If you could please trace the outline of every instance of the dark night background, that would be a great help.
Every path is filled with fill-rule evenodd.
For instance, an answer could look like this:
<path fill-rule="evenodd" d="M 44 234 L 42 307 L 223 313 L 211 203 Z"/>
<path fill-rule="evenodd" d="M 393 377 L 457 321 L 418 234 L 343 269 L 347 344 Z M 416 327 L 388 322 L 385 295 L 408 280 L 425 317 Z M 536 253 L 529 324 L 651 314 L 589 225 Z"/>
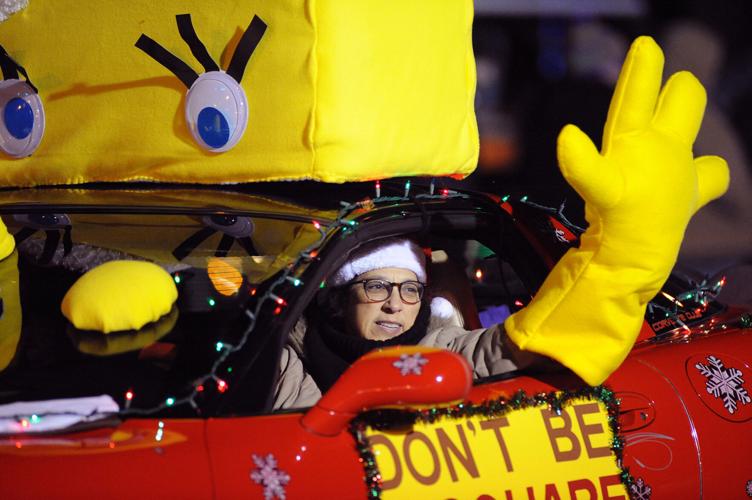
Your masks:
<path fill-rule="evenodd" d="M 524 193 L 553 205 L 567 199 L 568 215 L 581 218 L 582 206 L 578 196 L 567 186 L 556 165 L 555 150 L 556 136 L 563 125 L 570 122 L 579 126 L 599 145 L 611 94 L 622 60 L 632 40 L 641 34 L 654 37 L 667 55 L 664 79 L 677 70 L 690 70 L 703 82 L 708 93 L 708 108 L 695 149 L 695 155 L 719 154 L 728 160 L 731 171 L 732 187 L 723 199 L 712 203 L 691 223 L 679 262 L 706 274 L 729 273 L 752 278 L 752 172 L 752 163 L 748 161 L 752 139 L 752 41 L 750 30 L 752 4 L 744 0 L 667 2 L 626 0 L 568 1 L 477 0 L 473 38 L 478 71 L 476 106 L 481 136 L 479 169 L 462 184 L 498 194 Z"/>

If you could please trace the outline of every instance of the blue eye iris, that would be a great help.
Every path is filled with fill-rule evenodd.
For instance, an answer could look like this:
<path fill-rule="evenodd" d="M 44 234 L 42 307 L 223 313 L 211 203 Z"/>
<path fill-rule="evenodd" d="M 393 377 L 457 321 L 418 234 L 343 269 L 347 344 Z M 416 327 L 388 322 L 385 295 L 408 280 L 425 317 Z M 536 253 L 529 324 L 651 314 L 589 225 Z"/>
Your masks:
<path fill-rule="evenodd" d="M 225 145 L 229 141 L 230 133 L 230 128 L 226 119 L 220 111 L 212 107 L 206 107 L 199 112 L 196 123 L 198 131 L 203 141 L 209 146 L 213 148 L 219 148 Z"/>
<path fill-rule="evenodd" d="M 9 133 L 15 138 L 19 140 L 24 139 L 30 135 L 33 129 L 34 121 L 34 116 L 30 105 L 23 99 L 16 97 L 7 102 L 5 106 L 3 116 L 5 125 Z"/>

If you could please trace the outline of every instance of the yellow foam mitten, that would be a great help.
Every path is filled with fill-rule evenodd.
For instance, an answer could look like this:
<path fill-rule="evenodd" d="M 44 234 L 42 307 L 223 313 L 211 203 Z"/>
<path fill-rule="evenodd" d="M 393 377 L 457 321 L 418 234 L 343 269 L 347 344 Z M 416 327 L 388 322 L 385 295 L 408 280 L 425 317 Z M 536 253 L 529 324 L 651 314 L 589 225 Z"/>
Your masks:
<path fill-rule="evenodd" d="M 12 235 L 9 234 L 7 228 L 2 220 L 0 220 L 0 260 L 3 260 L 11 254 L 15 248 L 15 241 Z"/>
<path fill-rule="evenodd" d="M 672 76 L 661 91 L 663 53 L 651 37 L 640 37 L 632 45 L 622 69 L 610 106 L 600 154 L 586 135 L 573 125 L 565 125 L 558 138 L 557 152 L 561 172 L 586 202 L 586 216 L 589 226 L 582 236 L 579 248 L 569 250 L 552 271 L 530 304 L 506 320 L 505 326 L 510 338 L 522 349 L 546 355 L 567 366 L 592 386 L 601 383 L 619 366 L 630 350 L 639 332 L 647 303 L 660 289 L 673 267 L 685 229 L 691 216 L 707 202 L 723 194 L 728 186 L 728 167 L 722 158 L 712 156 L 693 158 L 692 145 L 699 130 L 706 102 L 704 87 L 689 72 L 680 72 Z"/>
<path fill-rule="evenodd" d="M 76 281 L 63 298 L 61 309 L 66 318 L 79 330 L 94 330 L 104 333 L 127 330 L 137 330 L 169 313 L 178 295 L 176 286 L 171 276 L 156 264 L 140 261 L 110 261 L 87 272 Z"/>
<path fill-rule="evenodd" d="M 2 313 L 0 313 L 0 373 L 8 366 L 15 356 L 21 334 L 21 307 L 19 289 L 18 252 L 13 252 L 6 258 L 0 259 L 0 299 L 2 303 Z"/>
<path fill-rule="evenodd" d="M 14 356 L 20 338 L 21 324 L 21 309 L 19 293 L 18 272 L 17 264 L 18 256 L 14 253 L 15 243 L 13 236 L 9 234 L 7 228 L 0 218 L 0 298 L 2 309 L 0 309 L 0 371 L 6 368 Z"/>

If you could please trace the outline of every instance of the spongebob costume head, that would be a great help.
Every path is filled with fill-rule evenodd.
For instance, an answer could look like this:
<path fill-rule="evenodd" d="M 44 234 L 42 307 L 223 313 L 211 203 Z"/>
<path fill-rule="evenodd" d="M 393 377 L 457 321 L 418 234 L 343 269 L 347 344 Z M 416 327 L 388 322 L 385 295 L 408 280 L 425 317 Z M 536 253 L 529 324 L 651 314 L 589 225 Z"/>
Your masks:
<path fill-rule="evenodd" d="M 45 113 L 31 125 L 45 131 L 35 148 L 15 154 L 1 153 L 0 185 L 28 186 L 106 181 L 155 181 L 217 183 L 311 179 L 334 182 L 414 175 L 467 175 L 475 168 L 479 149 L 474 107 L 475 70 L 471 43 L 472 1 L 453 2 L 374 0 L 355 2 L 292 0 L 245 0 L 138 2 L 101 1 L 94 4 L 72 0 L 31 1 L 27 7 L 0 24 L 0 44 L 25 71 L 37 90 Z M 0 88 L 0 107 L 15 98 Z M 3 78 L 26 85 L 27 81 L 7 74 Z"/>
<path fill-rule="evenodd" d="M 0 43 L 7 52 L 2 67 L 6 82 L 0 94 L 6 112 L 0 185 L 72 184 L 93 181 L 159 181 L 215 183 L 307 179 L 335 182 L 413 175 L 468 175 L 477 161 L 478 141 L 473 105 L 475 76 L 471 42 L 472 1 L 318 0 L 248 0 L 129 2 L 126 9 L 113 0 L 90 4 L 70 0 L 32 1 L 29 7 L 0 25 Z M 557 153 L 562 173 L 585 200 L 589 225 L 578 248 L 571 248 L 552 271 L 531 303 L 505 321 L 506 334 L 518 347 L 556 359 L 592 385 L 602 383 L 627 355 L 641 327 L 647 302 L 659 291 L 674 264 L 688 219 L 707 202 L 723 194 L 728 184 L 728 168 L 720 157 L 693 158 L 692 147 L 703 116 L 706 92 L 690 73 L 678 72 L 662 87 L 663 53 L 650 37 L 640 37 L 630 49 L 610 107 L 601 151 L 577 128 L 568 124 L 560 134 Z M 86 305 L 100 287 L 95 283 L 79 302 Z M 140 325 L 134 316 L 117 328 Z"/>

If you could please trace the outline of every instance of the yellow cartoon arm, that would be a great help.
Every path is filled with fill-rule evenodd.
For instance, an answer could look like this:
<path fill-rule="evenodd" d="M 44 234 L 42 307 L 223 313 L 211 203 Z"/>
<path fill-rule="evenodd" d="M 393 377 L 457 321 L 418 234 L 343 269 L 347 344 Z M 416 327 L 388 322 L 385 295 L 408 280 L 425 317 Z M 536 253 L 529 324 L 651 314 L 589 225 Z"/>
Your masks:
<path fill-rule="evenodd" d="M 0 220 L 0 260 L 2 260 L 9 256 L 13 252 L 15 248 L 15 241 L 13 236 L 9 234 L 7 228 L 2 220 Z"/>
<path fill-rule="evenodd" d="M 13 236 L 8 233 L 7 228 L 0 218 L 0 303 L 1 307 L 0 312 L 0 371 L 4 370 L 12 360 L 15 355 L 21 332 L 21 309 L 19 292 L 18 259 L 18 254 L 14 253 L 15 243 Z"/>
<path fill-rule="evenodd" d="M 557 152 L 560 169 L 567 180 L 585 200 L 588 229 L 582 234 L 580 247 L 569 251 L 554 268 L 535 297 L 527 307 L 508 318 L 505 327 L 511 339 L 522 349 L 546 355 L 567 366 L 592 385 L 602 383 L 621 363 L 632 347 L 641 327 L 647 302 L 659 291 L 674 265 L 685 229 L 691 216 L 702 206 L 725 192 L 729 182 L 727 164 L 720 156 L 693 158 L 692 145 L 699 130 L 706 102 L 705 89 L 691 73 L 680 72 L 672 76 L 661 91 L 663 53 L 651 37 L 639 37 L 632 45 L 620 74 L 608 113 L 601 153 L 582 131 L 570 124 L 563 128 L 558 139 Z"/>

